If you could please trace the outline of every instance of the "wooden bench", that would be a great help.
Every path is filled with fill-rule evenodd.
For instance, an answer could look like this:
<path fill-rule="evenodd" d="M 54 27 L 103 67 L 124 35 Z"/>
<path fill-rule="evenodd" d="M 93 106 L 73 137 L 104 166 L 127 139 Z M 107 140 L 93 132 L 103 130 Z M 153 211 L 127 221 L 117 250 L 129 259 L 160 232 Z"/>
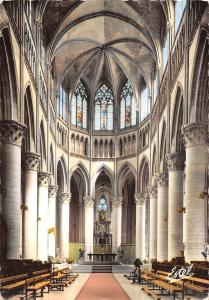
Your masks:
<path fill-rule="evenodd" d="M 208 293 L 209 289 L 208 287 L 206 287 L 192 283 L 193 282 L 185 282 L 183 285 L 183 281 L 180 280 L 176 282 L 177 285 L 184 286 L 184 289 L 188 289 L 192 290 L 196 292 L 203 293 Z"/>
<path fill-rule="evenodd" d="M 28 279 L 25 282 L 25 296 L 27 300 L 28 292 L 32 291 L 33 297 L 35 300 L 37 296 L 37 291 L 41 290 L 40 291 L 41 293 L 41 297 L 43 297 L 44 290 L 47 286 L 48 290 L 47 292 L 49 292 L 49 287 L 50 281 L 46 280 L 41 276 L 37 277 L 36 277 Z"/>
<path fill-rule="evenodd" d="M 55 283 L 51 282 L 49 285 L 49 290 L 53 290 L 56 289 L 54 290 L 64 291 L 64 286 L 65 288 L 66 284 L 62 282 Z"/>
<path fill-rule="evenodd" d="M 143 273 L 145 274 L 141 274 L 141 281 L 146 281 L 144 282 L 149 283 L 153 281 L 155 279 L 152 277 L 147 273 Z"/>
<path fill-rule="evenodd" d="M 176 286 L 165 282 L 163 281 L 158 280 L 154 280 L 153 283 L 153 285 L 155 285 L 160 288 L 163 292 L 163 290 L 166 290 L 170 293 L 168 294 L 173 293 L 173 298 L 174 300 L 177 292 L 182 292 L 182 288 Z"/>
<path fill-rule="evenodd" d="M 163 271 L 158 270 L 157 273 L 158 274 L 167 276 L 167 275 L 171 273 Z"/>
<path fill-rule="evenodd" d="M 42 270 L 33 272 L 32 271 L 32 275 L 33 277 L 42 276 L 44 278 L 48 278 L 46 277 L 50 276 L 49 270 L 47 269 Z"/>
<path fill-rule="evenodd" d="M 160 295 L 157 295 L 154 291 L 149 289 L 148 286 L 144 286 L 143 288 L 142 286 L 142 289 L 146 294 L 150 296 L 154 299 L 158 300 L 162 300 L 161 299 Z"/>
<path fill-rule="evenodd" d="M 28 275 L 26 274 L 20 274 L 22 275 L 13 276 L 5 278 L 1 278 L 0 281 L 0 291 L 3 292 L 9 292 L 16 289 L 21 289 L 23 291 L 25 285 L 25 281 L 28 277 Z"/>

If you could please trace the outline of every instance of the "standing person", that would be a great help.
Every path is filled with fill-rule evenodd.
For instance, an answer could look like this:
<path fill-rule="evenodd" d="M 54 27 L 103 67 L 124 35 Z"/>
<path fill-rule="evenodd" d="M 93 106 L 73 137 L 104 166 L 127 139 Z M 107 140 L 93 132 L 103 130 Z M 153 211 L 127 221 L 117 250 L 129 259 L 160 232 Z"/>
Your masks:
<path fill-rule="evenodd" d="M 134 262 L 134 267 L 135 265 L 133 280 L 132 284 L 135 283 L 136 279 L 136 277 L 138 278 L 138 282 L 141 283 L 141 270 L 140 268 L 142 264 L 143 266 L 143 264 L 140 259 L 141 258 L 136 258 Z"/>

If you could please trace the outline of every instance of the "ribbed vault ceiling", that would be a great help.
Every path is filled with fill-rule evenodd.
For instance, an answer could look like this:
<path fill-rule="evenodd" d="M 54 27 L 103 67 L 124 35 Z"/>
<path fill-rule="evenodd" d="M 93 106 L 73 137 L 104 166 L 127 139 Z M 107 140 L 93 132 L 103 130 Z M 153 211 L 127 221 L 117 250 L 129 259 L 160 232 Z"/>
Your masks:
<path fill-rule="evenodd" d="M 53 64 L 53 68 L 57 79 L 57 83 L 63 82 L 64 86 L 73 91 L 79 78 L 83 78 L 93 95 L 101 82 L 105 82 L 112 88 L 115 96 L 127 77 L 131 82 L 137 97 L 142 76 L 150 84 L 152 70 L 159 61 L 159 50 L 162 44 L 163 37 L 165 30 L 166 18 L 160 1 L 153 1 L 143 0 L 133 1 L 111 0 L 61 1 L 47 1 L 43 7 L 43 14 L 42 18 L 44 41 L 48 48 L 49 56 Z"/>

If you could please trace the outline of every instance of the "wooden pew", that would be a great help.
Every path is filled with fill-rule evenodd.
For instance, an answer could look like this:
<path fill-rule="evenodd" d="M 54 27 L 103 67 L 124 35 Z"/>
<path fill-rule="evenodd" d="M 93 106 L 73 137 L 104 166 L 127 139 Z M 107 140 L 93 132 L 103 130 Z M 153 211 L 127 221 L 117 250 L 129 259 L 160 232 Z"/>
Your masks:
<path fill-rule="evenodd" d="M 49 269 L 45 269 L 43 270 L 32 272 L 32 277 L 37 277 L 42 276 L 42 278 L 49 278 L 51 276 L 48 270 Z"/>
<path fill-rule="evenodd" d="M 50 281 L 46 280 L 41 276 L 36 277 L 32 278 L 26 280 L 25 283 L 25 296 L 27 300 L 28 292 L 32 291 L 33 297 L 35 300 L 37 296 L 37 292 L 40 291 L 41 293 L 41 297 L 43 297 L 44 290 L 47 286 L 49 293 L 49 287 Z"/>
<path fill-rule="evenodd" d="M 26 274 L 21 274 L 21 275 L 6 277 L 8 278 L 1 278 L 0 281 L 0 291 L 3 292 L 9 292 L 13 290 L 20 289 L 23 291 L 25 285 L 25 281 L 28 277 L 28 275 Z"/>
<path fill-rule="evenodd" d="M 161 299 L 160 295 L 157 295 L 154 291 L 149 289 L 148 286 L 144 286 L 143 288 L 142 286 L 142 289 L 147 295 L 152 297 L 153 299 L 157 300 L 161 300 Z"/>
<path fill-rule="evenodd" d="M 182 292 L 182 288 L 176 286 L 172 284 L 170 284 L 160 280 L 154 280 L 153 283 L 153 285 L 158 287 L 161 291 L 161 293 L 164 289 L 165 290 L 169 292 L 169 294 L 171 293 L 173 294 L 173 298 L 174 300 L 177 292 Z"/>

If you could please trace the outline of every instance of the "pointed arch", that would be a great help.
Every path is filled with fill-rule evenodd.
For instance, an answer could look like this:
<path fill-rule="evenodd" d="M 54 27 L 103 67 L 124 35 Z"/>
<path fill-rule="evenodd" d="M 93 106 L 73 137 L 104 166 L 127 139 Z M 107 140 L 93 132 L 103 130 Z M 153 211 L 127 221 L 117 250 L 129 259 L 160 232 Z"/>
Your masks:
<path fill-rule="evenodd" d="M 114 189 L 114 183 L 115 177 L 113 172 L 107 165 L 103 164 L 104 165 L 100 166 L 92 177 L 91 184 L 91 191 L 92 195 L 95 195 L 95 187 L 96 181 L 102 171 L 103 172 L 109 177 L 111 183 L 112 193 Z"/>
<path fill-rule="evenodd" d="M 145 155 L 142 159 L 139 170 L 139 191 L 143 193 L 147 192 L 147 188 L 149 184 L 149 164 L 148 160 L 146 156 Z"/>
<path fill-rule="evenodd" d="M 161 171 L 166 171 L 166 162 L 165 158 L 166 152 L 166 124 L 165 119 L 163 122 L 161 134 L 160 145 L 160 163 Z"/>
<path fill-rule="evenodd" d="M 32 151 L 34 150 L 35 138 L 35 129 L 34 112 L 32 100 L 32 94 L 31 96 L 30 86 L 27 86 L 26 91 L 24 97 L 24 122 L 27 127 L 25 141 L 26 150 L 28 151 Z"/>
<path fill-rule="evenodd" d="M 45 170 L 46 166 L 46 138 L 45 133 L 43 119 L 40 124 L 40 147 L 39 151 L 41 155 L 41 169 L 44 170 Z"/>
<path fill-rule="evenodd" d="M 127 80 L 122 89 L 120 96 L 120 129 L 127 128 L 131 127 L 136 125 L 136 100 L 131 84 L 129 80 Z"/>
<path fill-rule="evenodd" d="M 65 161 L 63 157 L 62 157 L 58 160 L 57 167 L 57 185 L 59 186 L 59 190 L 62 192 L 66 191 L 67 185 L 67 170 Z"/>
<path fill-rule="evenodd" d="M 122 188 L 128 176 L 132 175 L 134 179 L 135 183 L 136 182 L 137 176 L 135 168 L 128 162 L 125 162 L 119 169 L 117 173 L 117 182 L 118 180 L 117 189 L 118 189 L 117 191 L 118 195 L 121 195 L 122 197 Z"/>
<path fill-rule="evenodd" d="M 54 155 L 53 146 L 51 142 L 50 149 L 50 154 L 49 165 L 50 173 L 54 176 L 55 175 L 54 162 Z"/>
<path fill-rule="evenodd" d="M 1 25 L 2 33 L 0 40 L 0 68 L 1 66 L 0 79 L 0 119 L 9 120 L 18 120 L 20 112 L 18 108 L 18 92 L 17 83 L 16 68 L 13 50 L 11 37 L 9 28 L 5 25 Z"/>
<path fill-rule="evenodd" d="M 89 175 L 88 171 L 84 165 L 83 166 L 82 162 L 80 162 L 74 166 L 70 171 L 69 176 L 69 180 L 71 183 L 72 177 L 73 175 L 76 171 L 80 173 L 80 174 L 83 178 L 85 183 L 85 194 L 86 196 L 89 195 Z"/>
<path fill-rule="evenodd" d="M 208 34 L 206 28 L 202 28 L 199 35 L 198 46 L 196 53 L 195 61 L 192 74 L 193 74 L 190 96 L 189 98 L 191 99 L 189 117 L 189 122 L 207 122 L 209 108 L 208 99 L 208 47 L 209 49 L 207 38 Z"/>

